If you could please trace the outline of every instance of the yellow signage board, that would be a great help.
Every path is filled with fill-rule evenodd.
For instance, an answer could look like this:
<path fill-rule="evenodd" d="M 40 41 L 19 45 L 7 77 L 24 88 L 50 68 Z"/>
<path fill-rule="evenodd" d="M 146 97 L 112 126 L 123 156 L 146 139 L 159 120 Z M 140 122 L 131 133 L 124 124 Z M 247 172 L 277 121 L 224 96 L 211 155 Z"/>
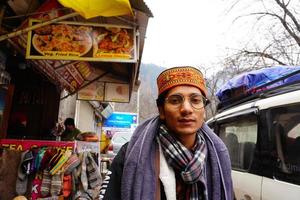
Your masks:
<path fill-rule="evenodd" d="M 91 61 L 118 62 L 130 62 L 134 63 L 137 62 L 136 43 L 136 39 L 135 28 L 122 26 L 97 24 L 90 24 L 74 22 L 59 22 L 33 30 L 28 33 L 28 37 L 26 53 L 26 59 L 70 60 Z M 33 19 L 29 21 L 29 26 L 34 25 L 40 21 Z"/>

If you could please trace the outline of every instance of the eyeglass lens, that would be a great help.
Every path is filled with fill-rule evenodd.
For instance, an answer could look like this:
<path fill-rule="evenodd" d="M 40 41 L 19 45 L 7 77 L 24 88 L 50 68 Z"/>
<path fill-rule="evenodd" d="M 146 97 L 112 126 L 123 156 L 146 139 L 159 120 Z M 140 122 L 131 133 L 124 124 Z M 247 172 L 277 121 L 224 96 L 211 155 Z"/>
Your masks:
<path fill-rule="evenodd" d="M 198 94 L 192 94 L 188 99 L 193 108 L 198 109 L 200 109 L 205 106 L 206 100 L 202 95 Z M 175 95 L 170 95 L 170 96 L 166 98 L 166 102 L 173 106 L 178 107 L 182 105 L 185 99 L 184 96 L 177 94 L 173 94 Z"/>

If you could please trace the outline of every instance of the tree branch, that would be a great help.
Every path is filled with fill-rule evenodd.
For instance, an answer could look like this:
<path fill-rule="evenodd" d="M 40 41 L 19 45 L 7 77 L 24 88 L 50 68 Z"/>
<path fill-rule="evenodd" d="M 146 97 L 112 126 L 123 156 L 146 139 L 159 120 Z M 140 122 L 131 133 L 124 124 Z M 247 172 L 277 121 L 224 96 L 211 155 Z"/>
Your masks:
<path fill-rule="evenodd" d="M 248 16 L 253 15 L 268 15 L 279 19 L 279 20 L 285 29 L 293 38 L 297 43 L 300 48 L 300 38 L 295 32 L 290 29 L 289 25 L 285 19 L 286 18 L 283 18 L 276 14 L 268 12 L 257 12 L 255 13 L 248 14 L 250 15 Z"/>
<path fill-rule="evenodd" d="M 271 55 L 263 52 L 253 52 L 245 50 L 243 50 L 242 53 L 248 56 L 252 55 L 250 56 L 262 57 L 270 59 L 276 62 L 281 65 L 285 65 L 287 64 L 275 58 Z"/>
<path fill-rule="evenodd" d="M 289 3 L 289 2 L 286 4 L 283 4 L 285 3 L 278 1 L 280 0 L 275 0 L 275 1 L 284 11 L 291 19 L 299 32 L 300 32 L 300 25 L 297 20 L 295 16 L 291 13 L 287 7 L 287 6 Z"/>

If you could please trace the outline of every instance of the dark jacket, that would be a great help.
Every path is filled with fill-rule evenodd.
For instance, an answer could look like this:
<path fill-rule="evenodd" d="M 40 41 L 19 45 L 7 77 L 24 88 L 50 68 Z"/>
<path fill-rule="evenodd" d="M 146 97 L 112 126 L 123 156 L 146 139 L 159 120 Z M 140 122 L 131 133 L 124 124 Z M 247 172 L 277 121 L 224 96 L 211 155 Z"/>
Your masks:
<path fill-rule="evenodd" d="M 105 177 L 102 185 L 100 194 L 100 199 L 107 200 L 120 200 L 121 198 L 121 181 L 123 170 L 124 163 L 125 159 L 126 150 L 128 145 L 128 143 L 127 143 L 123 145 L 110 166 L 109 171 Z M 160 183 L 161 193 L 161 200 L 166 200 L 164 189 L 162 185 L 162 183 Z"/>
<path fill-rule="evenodd" d="M 109 168 L 109 170 L 106 175 L 103 181 L 100 194 L 100 199 L 113 200 L 120 200 L 121 198 L 121 178 L 122 178 L 124 162 L 125 158 L 126 150 L 128 143 L 126 143 L 126 144 L 122 146 L 118 153 L 115 157 L 112 163 Z"/>

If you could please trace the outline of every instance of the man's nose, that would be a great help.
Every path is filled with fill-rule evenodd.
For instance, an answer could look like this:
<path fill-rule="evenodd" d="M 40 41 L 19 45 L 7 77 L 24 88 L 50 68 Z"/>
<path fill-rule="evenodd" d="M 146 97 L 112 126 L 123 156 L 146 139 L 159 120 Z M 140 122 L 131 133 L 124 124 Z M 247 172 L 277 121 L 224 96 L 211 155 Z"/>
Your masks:
<path fill-rule="evenodd" d="M 181 111 L 186 112 L 192 112 L 193 110 L 193 108 L 189 100 L 185 99 L 182 103 L 181 107 Z"/>

